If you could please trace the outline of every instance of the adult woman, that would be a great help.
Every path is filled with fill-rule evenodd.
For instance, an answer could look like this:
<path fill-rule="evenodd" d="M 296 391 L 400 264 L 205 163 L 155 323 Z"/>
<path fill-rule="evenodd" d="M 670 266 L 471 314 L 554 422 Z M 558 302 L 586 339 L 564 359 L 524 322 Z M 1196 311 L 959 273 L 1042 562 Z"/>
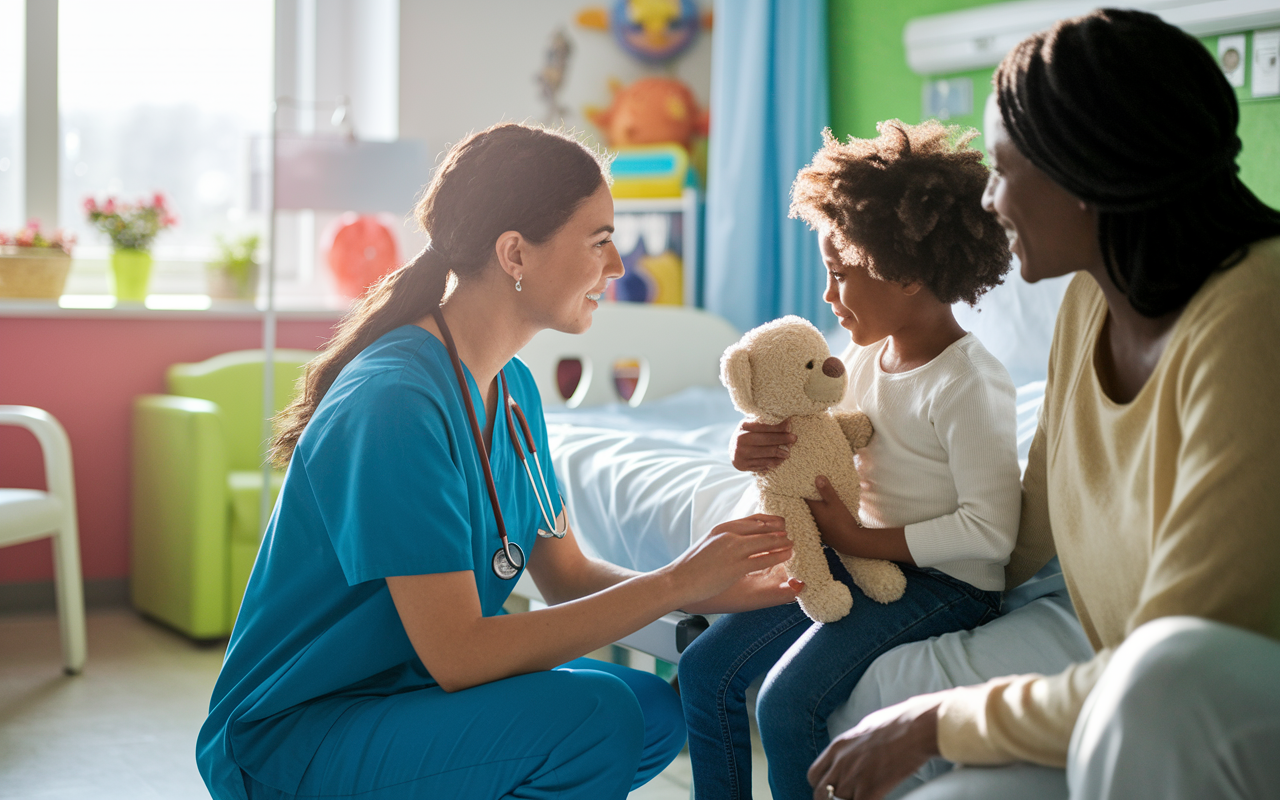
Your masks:
<path fill-rule="evenodd" d="M 522 797 L 620 797 L 664 768 L 684 741 L 678 701 L 662 680 L 578 658 L 674 609 L 714 598 L 710 607 L 766 605 L 794 598 L 795 590 L 752 572 L 781 563 L 790 553 L 778 519 L 761 516 L 724 524 L 664 569 L 643 576 L 583 557 L 565 523 L 549 461 L 540 461 L 537 481 L 515 457 L 513 439 L 532 440 L 545 454 L 546 438 L 536 387 L 526 367 L 512 356 L 539 330 L 585 331 L 607 280 L 623 273 L 612 242 L 612 203 L 603 168 L 593 153 L 566 136 L 518 125 L 499 125 L 456 144 L 439 167 L 416 212 L 432 243 L 413 262 L 387 278 L 348 316 L 323 355 L 310 364 L 302 396 L 282 416 L 273 454 L 289 468 L 241 609 L 197 749 L 197 761 L 215 798 L 353 796 L 365 798 Z M 501 608 L 523 563 L 555 606 L 528 614 L 502 615 Z M 525 425 L 508 400 L 523 406 Z"/>
<path fill-rule="evenodd" d="M 1280 782 L 1272 755 L 1280 742 L 1280 697 L 1272 678 L 1280 669 L 1280 553 L 1278 496 L 1280 363 L 1274 346 L 1280 327 L 1280 216 L 1257 200 L 1236 176 L 1238 110 L 1233 91 L 1199 42 L 1147 13 L 1106 10 L 1061 23 L 1019 44 L 996 70 L 996 104 L 988 106 L 988 147 L 994 164 L 985 204 L 1007 228 L 1028 282 L 1078 271 L 1058 316 L 1044 406 L 1024 481 L 1023 519 L 1006 584 L 1016 587 L 1056 552 L 1094 656 L 1055 675 L 1019 675 L 917 697 L 873 714 L 833 742 L 809 772 L 817 797 L 879 798 L 938 753 L 959 764 L 989 765 L 1032 762 L 1052 769 L 960 770 L 925 786 L 912 797 L 1250 797 L 1273 796 Z"/>

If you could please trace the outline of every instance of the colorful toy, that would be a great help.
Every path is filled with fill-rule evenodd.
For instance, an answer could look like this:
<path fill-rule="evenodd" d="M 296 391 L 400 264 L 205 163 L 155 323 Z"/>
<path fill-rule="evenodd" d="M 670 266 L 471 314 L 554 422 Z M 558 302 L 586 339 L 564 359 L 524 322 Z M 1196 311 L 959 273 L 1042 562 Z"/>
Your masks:
<path fill-rule="evenodd" d="M 844 396 L 849 378 L 842 362 L 831 355 L 825 339 L 815 326 L 800 317 L 786 316 L 753 329 L 725 351 L 721 363 L 721 379 L 738 409 L 756 421 L 776 424 L 788 419 L 797 441 L 791 445 L 789 455 L 781 465 L 756 476 L 763 513 L 783 517 L 795 550 L 784 566 L 789 576 L 801 579 L 806 586 L 797 599 L 802 609 L 812 620 L 828 624 L 848 615 L 853 601 L 847 586 L 832 577 L 823 551 L 821 535 L 805 499 L 822 499 L 814 483 L 818 475 L 826 476 L 849 511 L 857 516 L 860 499 L 860 484 L 852 453 L 868 444 L 874 431 L 868 417 L 860 412 L 833 410 Z M 907 583 L 901 569 L 890 561 L 840 556 L 857 586 L 871 599 L 884 604 L 901 598 Z"/>
<path fill-rule="evenodd" d="M 616 151 L 611 167 L 613 181 L 611 192 L 615 198 L 646 198 L 679 197 L 684 187 L 689 181 L 689 156 L 683 147 L 675 144 L 654 145 L 622 148 Z"/>
<path fill-rule="evenodd" d="M 363 295 L 367 289 L 400 265 L 397 242 L 390 228 L 376 217 L 348 212 L 333 222 L 325 231 L 323 249 L 327 251 L 327 261 L 339 292 L 347 298 L 354 299 Z"/>
<path fill-rule="evenodd" d="M 608 146 L 613 149 L 641 145 L 677 143 L 689 151 L 695 136 L 706 136 L 709 128 L 709 117 L 706 111 L 700 108 L 691 90 L 682 82 L 673 78 L 650 77 L 639 80 L 625 87 L 616 80 L 609 82 L 613 100 L 607 109 L 587 108 L 586 115 L 604 133 Z"/>
<path fill-rule="evenodd" d="M 622 50 L 647 63 L 662 63 L 674 59 L 690 47 L 696 39 L 700 29 L 711 27 L 711 13 L 701 14 L 693 0 L 617 0 L 611 9 L 596 7 L 585 9 L 577 15 L 577 23 L 586 28 L 611 32 Z"/>

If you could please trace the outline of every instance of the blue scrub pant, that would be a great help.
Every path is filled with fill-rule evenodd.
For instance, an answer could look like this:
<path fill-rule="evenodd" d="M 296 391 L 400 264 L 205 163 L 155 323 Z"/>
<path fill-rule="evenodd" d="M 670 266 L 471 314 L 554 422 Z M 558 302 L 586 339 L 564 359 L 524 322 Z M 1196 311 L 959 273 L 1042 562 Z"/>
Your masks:
<path fill-rule="evenodd" d="M 676 756 L 686 740 L 680 699 L 666 682 L 650 674 L 590 659 L 578 659 L 555 670 L 522 675 L 448 694 L 438 687 L 394 695 L 356 699 L 330 729 L 301 780 L 297 795 L 288 795 L 245 777 L 250 800 L 302 797 L 355 798 L 362 800 L 545 798 L 596 800 L 622 798 L 663 770 Z"/>

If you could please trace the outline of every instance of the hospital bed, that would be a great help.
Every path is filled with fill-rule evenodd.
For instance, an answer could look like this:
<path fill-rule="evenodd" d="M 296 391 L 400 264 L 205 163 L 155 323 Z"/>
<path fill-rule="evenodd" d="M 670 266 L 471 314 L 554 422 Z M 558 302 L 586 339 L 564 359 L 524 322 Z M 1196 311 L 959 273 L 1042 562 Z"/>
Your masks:
<path fill-rule="evenodd" d="M 587 553 L 644 572 L 665 565 L 718 523 L 749 513 L 753 477 L 732 468 L 727 454 L 731 436 L 741 418 L 718 379 L 719 356 L 741 335 L 719 316 L 691 308 L 619 303 L 601 305 L 590 331 L 577 337 L 544 330 L 521 353 L 540 387 L 548 429 L 551 454 L 572 527 Z M 1008 368 L 1018 388 L 1019 456 L 1024 459 L 1035 429 L 1053 323 L 1067 280 L 1026 284 L 1014 275 L 986 296 L 977 309 L 957 306 L 957 317 Z M 685 643 L 705 625 L 704 619 L 674 613 L 619 642 L 675 664 Z M 537 589 L 525 574 L 515 589 L 515 595 L 541 603 Z M 838 328 L 830 337 L 833 352 L 840 353 L 848 339 Z M 623 361 L 622 372 L 615 376 L 613 365 Z"/>

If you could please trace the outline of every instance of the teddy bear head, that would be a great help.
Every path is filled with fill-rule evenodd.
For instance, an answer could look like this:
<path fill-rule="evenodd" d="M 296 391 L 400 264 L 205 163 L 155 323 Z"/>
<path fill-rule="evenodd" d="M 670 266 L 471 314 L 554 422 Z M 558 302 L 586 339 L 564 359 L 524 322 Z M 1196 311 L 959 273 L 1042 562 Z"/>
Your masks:
<path fill-rule="evenodd" d="M 820 413 L 837 404 L 844 396 L 848 379 L 843 363 L 831 355 L 825 338 L 811 323 L 797 316 L 786 316 L 760 326 L 746 333 L 741 340 L 727 349 L 721 359 L 721 380 L 728 389 L 735 406 L 744 413 L 771 424 L 792 416 Z"/>

